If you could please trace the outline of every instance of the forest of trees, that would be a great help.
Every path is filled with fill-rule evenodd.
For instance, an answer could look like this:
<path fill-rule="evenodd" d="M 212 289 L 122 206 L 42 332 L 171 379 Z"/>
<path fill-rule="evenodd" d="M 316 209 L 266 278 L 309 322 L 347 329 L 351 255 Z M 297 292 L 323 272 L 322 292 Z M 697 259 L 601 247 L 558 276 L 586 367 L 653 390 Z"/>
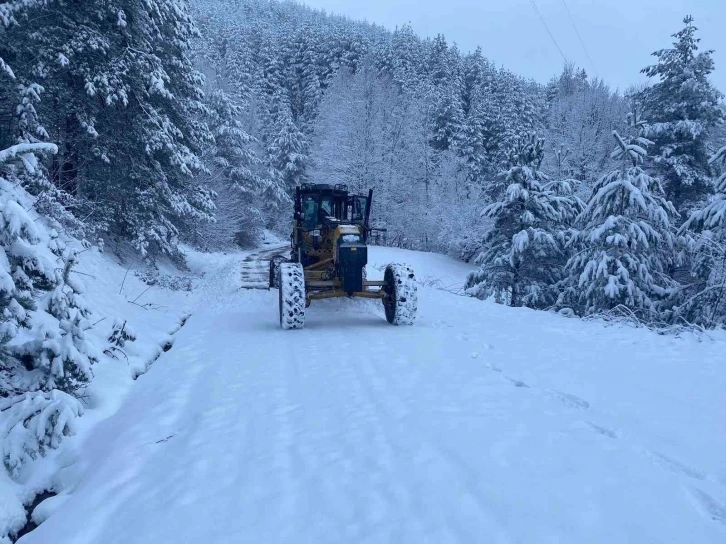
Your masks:
<path fill-rule="evenodd" d="M 567 316 L 622 317 L 664 330 L 684 325 L 708 329 L 726 325 L 726 112 L 722 95 L 708 80 L 715 67 L 711 50 L 701 48 L 694 20 L 686 16 L 670 47 L 657 51 L 643 71 L 650 84 L 620 92 L 571 64 L 546 84 L 530 81 L 492 63 L 481 50 L 463 52 L 440 35 L 426 40 L 405 25 L 393 31 L 312 10 L 296 3 L 261 0 L 0 0 L 0 403 L 3 464 L 12 477 L 24 464 L 58 445 L 84 410 L 78 398 L 103 353 L 86 337 L 92 310 L 73 272 L 79 245 L 136 256 L 152 268 L 164 258 L 183 268 L 185 244 L 209 251 L 256 246 L 265 228 L 288 236 L 293 188 L 301 182 L 342 183 L 357 191 L 374 188 L 373 223 L 388 230 L 382 244 L 449 254 L 477 266 L 466 280 L 465 294 L 503 304 L 555 311 Z M 109 341 L 127 333 L 115 323 Z"/>
<path fill-rule="evenodd" d="M 71 393 L 87 380 L 96 355 L 83 342 L 84 303 L 69 274 L 76 257 L 59 242 L 57 231 L 112 249 L 130 245 L 148 264 L 164 257 L 184 266 L 183 243 L 209 250 L 255 245 L 264 228 L 288 235 L 291 191 L 302 181 L 343 183 L 355 190 L 374 189 L 374 223 L 388 230 L 384 244 L 445 253 L 477 264 L 466 285 L 468 295 L 580 317 L 618 311 L 648 324 L 722 326 L 726 318 L 726 141 L 723 95 L 708 81 L 714 69 L 712 51 L 700 48 L 694 20 L 687 16 L 671 47 L 654 53 L 653 64 L 642 69 L 650 84 L 620 93 L 571 64 L 545 85 L 527 80 L 490 62 L 483 51 L 463 52 L 440 35 L 426 40 L 405 25 L 393 31 L 312 10 L 294 3 L 259 0 L 85 0 L 13 0 L 0 2 L 0 311 L 0 397 L 30 391 Z M 51 329 L 32 326 L 38 307 L 53 319 Z M 54 227 L 46 232 L 36 226 L 40 215 Z"/>
<path fill-rule="evenodd" d="M 204 31 L 197 50 L 212 82 L 246 110 L 243 125 L 258 161 L 256 172 L 284 190 L 303 180 L 346 184 L 358 191 L 370 187 L 375 191 L 374 220 L 388 231 L 385 244 L 441 252 L 475 262 L 481 267 L 467 279 L 467 293 L 480 298 L 585 316 L 618 310 L 646 323 L 671 324 L 689 322 L 709 327 L 724 323 L 726 304 L 722 212 L 723 96 L 707 79 L 714 68 L 711 50 L 700 50 L 697 29 L 689 16 L 674 37 L 673 47 L 655 52 L 653 64 L 643 69 L 651 84 L 618 92 L 571 64 L 544 86 L 493 65 L 480 50 L 464 53 L 441 37 L 422 39 L 408 25 L 391 32 L 287 3 L 246 0 L 242 2 L 194 2 L 193 9 Z M 269 225 L 279 225 L 275 212 L 268 216 Z"/>

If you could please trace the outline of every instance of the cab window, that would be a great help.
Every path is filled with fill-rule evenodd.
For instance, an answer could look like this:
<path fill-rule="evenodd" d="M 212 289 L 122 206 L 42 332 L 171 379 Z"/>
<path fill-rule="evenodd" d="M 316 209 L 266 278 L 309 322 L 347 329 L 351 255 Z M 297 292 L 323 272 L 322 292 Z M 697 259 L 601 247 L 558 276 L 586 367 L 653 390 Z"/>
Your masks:
<path fill-rule="evenodd" d="M 325 196 L 321 198 L 320 210 L 321 218 L 333 215 L 332 206 L 332 200 L 329 196 Z"/>
<path fill-rule="evenodd" d="M 365 212 L 367 197 L 357 195 L 352 198 L 351 203 L 351 209 L 350 220 L 354 222 L 360 222 L 362 223 L 365 219 Z"/>
<path fill-rule="evenodd" d="M 306 195 L 303 199 L 303 228 L 307 230 L 313 229 L 318 223 L 319 203 L 316 195 Z"/>

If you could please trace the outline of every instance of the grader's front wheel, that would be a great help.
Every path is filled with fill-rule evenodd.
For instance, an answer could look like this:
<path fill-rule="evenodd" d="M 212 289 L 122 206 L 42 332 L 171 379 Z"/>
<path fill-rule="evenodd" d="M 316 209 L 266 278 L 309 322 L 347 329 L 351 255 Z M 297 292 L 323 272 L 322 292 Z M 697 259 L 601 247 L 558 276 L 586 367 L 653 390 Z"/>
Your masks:
<path fill-rule="evenodd" d="M 402 264 L 389 264 L 385 269 L 383 290 L 385 294 L 383 303 L 387 321 L 394 325 L 412 325 L 415 321 L 417 310 L 417 288 L 413 270 L 410 266 Z"/>
<path fill-rule="evenodd" d="M 301 263 L 281 263 L 279 266 L 278 278 L 279 292 L 279 312 L 280 324 L 282 329 L 302 329 L 304 326 L 306 298 L 304 272 Z"/>

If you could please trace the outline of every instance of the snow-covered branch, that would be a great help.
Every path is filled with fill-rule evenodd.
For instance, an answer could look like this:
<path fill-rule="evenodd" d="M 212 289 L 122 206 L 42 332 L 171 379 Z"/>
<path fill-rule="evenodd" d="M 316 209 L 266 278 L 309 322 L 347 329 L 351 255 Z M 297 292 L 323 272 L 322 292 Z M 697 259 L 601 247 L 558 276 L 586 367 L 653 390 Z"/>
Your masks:
<path fill-rule="evenodd" d="M 13 160 L 24 155 L 36 153 L 44 153 L 55 154 L 59 151 L 57 145 L 50 143 L 20 143 L 0 151 L 0 164 Z"/>

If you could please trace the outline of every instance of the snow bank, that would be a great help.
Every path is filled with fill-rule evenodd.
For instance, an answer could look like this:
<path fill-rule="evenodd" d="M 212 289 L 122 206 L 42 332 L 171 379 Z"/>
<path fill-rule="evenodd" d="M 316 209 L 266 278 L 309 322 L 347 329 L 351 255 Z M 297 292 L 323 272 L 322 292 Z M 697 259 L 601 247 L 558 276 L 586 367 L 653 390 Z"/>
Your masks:
<path fill-rule="evenodd" d="M 430 287 L 453 291 L 462 290 L 468 274 L 477 268 L 473 265 L 462 262 L 441 254 L 407 250 L 395 248 L 371 246 L 369 250 L 369 263 L 367 267 L 368 280 L 382 280 L 386 265 L 390 263 L 401 262 L 412 266 L 418 283 Z"/>
<path fill-rule="evenodd" d="M 128 258 L 122 262 L 116 256 L 54 231 L 48 221 L 34 214 L 28 195 L 18 188 L 3 185 L 4 195 L 0 202 L 0 224 L 10 236 L 24 236 L 10 246 L 8 256 L 0 250 L 0 291 L 11 292 L 22 278 L 8 276 L 9 258 L 23 260 L 25 269 L 54 282 L 65 279 L 59 286 L 36 299 L 36 309 L 31 311 L 16 305 L 17 323 L 27 323 L 20 328 L 5 318 L 0 332 L 11 332 L 12 339 L 7 345 L 11 348 L 45 349 L 58 360 L 86 360 L 87 366 L 83 369 L 93 380 L 75 393 L 78 398 L 54 389 L 48 392 L 38 391 L 0 398 L 0 453 L 3 463 L 0 473 L 0 540 L 19 531 L 26 523 L 25 505 L 29 505 L 37 494 L 50 490 L 65 497 L 73 491 L 76 482 L 85 469 L 76 462 L 87 438 L 94 428 L 118 409 L 134 383 L 173 343 L 173 339 L 193 310 L 209 295 L 209 291 L 193 289 L 202 281 L 202 273 L 193 271 L 182 275 L 171 266 L 161 267 L 160 273 L 192 289 L 177 291 L 144 283 L 149 277 L 143 264 Z M 207 271 L 215 265 L 232 265 L 233 258 L 225 255 L 198 256 L 189 250 L 192 263 L 205 261 Z M 43 521 L 55 507 L 44 501 L 34 515 L 35 523 Z M 49 249 L 54 247 L 74 256 L 66 269 Z M 67 325 L 54 319 L 47 310 L 59 316 L 70 316 Z M 42 348 L 33 339 L 43 330 L 46 335 Z M 83 322 L 76 307 L 84 307 Z M 83 346 L 77 342 L 78 335 L 83 335 Z M 93 354 L 91 359 L 83 359 L 83 353 Z M 56 497 L 51 500 L 58 506 L 61 501 Z"/>

